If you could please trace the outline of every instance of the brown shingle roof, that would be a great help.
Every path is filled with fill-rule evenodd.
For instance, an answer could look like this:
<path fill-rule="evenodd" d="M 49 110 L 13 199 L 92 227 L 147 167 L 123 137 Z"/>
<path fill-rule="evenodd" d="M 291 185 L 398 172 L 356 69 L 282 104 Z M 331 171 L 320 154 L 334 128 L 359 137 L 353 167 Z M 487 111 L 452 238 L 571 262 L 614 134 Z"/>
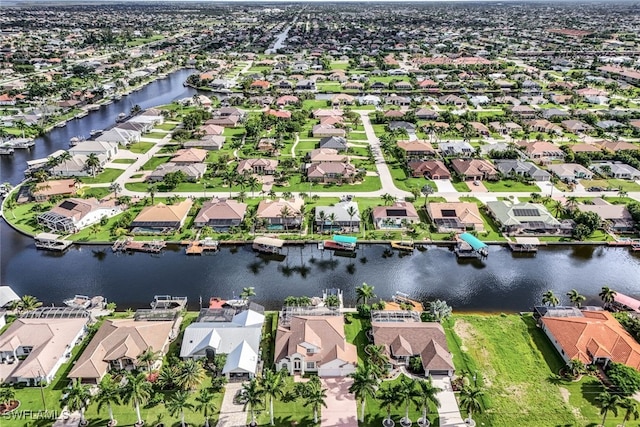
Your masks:
<path fill-rule="evenodd" d="M 181 222 L 187 215 L 193 203 L 191 199 L 187 199 L 175 205 L 166 205 L 162 203 L 158 203 L 157 205 L 146 207 L 137 215 L 133 222 Z"/>

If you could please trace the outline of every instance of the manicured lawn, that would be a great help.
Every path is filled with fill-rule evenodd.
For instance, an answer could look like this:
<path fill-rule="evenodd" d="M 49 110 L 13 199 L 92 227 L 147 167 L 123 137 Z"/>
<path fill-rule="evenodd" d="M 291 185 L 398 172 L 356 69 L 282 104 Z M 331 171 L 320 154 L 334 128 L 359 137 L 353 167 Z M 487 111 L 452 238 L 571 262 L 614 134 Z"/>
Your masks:
<path fill-rule="evenodd" d="M 539 192 L 540 188 L 534 184 L 523 183 L 511 180 L 508 180 L 504 180 L 496 181 L 483 181 L 484 186 L 491 192 L 525 192 L 529 193 L 534 192 Z"/>
<path fill-rule="evenodd" d="M 145 138 L 160 139 L 161 139 L 167 136 L 167 133 L 159 132 L 151 132 L 144 135 Z"/>
<path fill-rule="evenodd" d="M 161 164 L 166 163 L 171 159 L 171 156 L 157 156 L 150 158 L 142 167 L 143 170 L 155 170 L 157 166 Z"/>
<path fill-rule="evenodd" d="M 175 129 L 176 128 L 178 124 L 176 123 L 168 122 L 164 122 L 166 123 L 160 124 L 155 126 L 155 128 L 167 131 L 171 131 Z"/>
<path fill-rule="evenodd" d="M 348 140 L 351 141 L 353 141 L 357 143 L 362 143 L 358 141 L 367 141 L 367 138 L 365 133 L 350 132 L 348 136 Z"/>
<path fill-rule="evenodd" d="M 98 174 L 94 177 L 89 176 L 80 178 L 81 182 L 86 184 L 110 183 L 116 180 L 125 170 L 117 169 L 105 168 L 102 172 Z"/>
<path fill-rule="evenodd" d="M 276 426 L 291 427 L 295 420 L 297 426 L 313 426 L 313 412 L 310 406 L 304 408 L 304 403 L 303 399 L 291 399 L 294 395 L 294 384 L 293 377 L 286 376 L 282 389 L 284 394 L 284 398 L 274 400 L 274 418 Z M 269 425 L 269 398 L 264 399 L 264 409 L 258 409 L 256 412 L 257 421 L 259 425 Z"/>
<path fill-rule="evenodd" d="M 369 343 L 364 330 L 370 327 L 370 319 L 362 319 L 358 314 L 352 313 L 345 315 L 345 333 L 347 342 L 356 345 L 358 353 L 358 364 L 362 364 L 366 356 L 364 349 Z"/>
<path fill-rule="evenodd" d="M 470 189 L 466 182 L 462 181 L 458 181 L 452 180 L 452 184 L 455 189 L 459 192 L 468 192 L 471 190 Z"/>
<path fill-rule="evenodd" d="M 381 183 L 379 177 L 375 176 L 365 176 L 363 183 L 353 184 L 345 184 L 341 185 L 331 184 L 314 184 L 312 190 L 314 193 L 319 192 L 329 192 L 342 191 L 346 194 L 353 192 L 362 192 L 375 191 L 381 189 Z M 305 181 L 301 181 L 301 177 L 298 175 L 294 175 L 289 180 L 289 185 L 285 187 L 277 186 L 273 186 L 274 191 L 279 192 L 289 191 L 292 192 L 309 192 L 309 183 Z"/>
<path fill-rule="evenodd" d="M 138 143 L 131 144 L 128 149 L 132 152 L 138 154 L 143 154 L 150 150 L 155 144 L 150 142 L 136 142 Z"/>
<path fill-rule="evenodd" d="M 597 187 L 608 188 L 621 189 L 627 192 L 635 192 L 640 191 L 640 186 L 634 181 L 625 180 L 619 179 L 596 179 L 594 180 L 580 180 L 581 184 L 586 188 L 594 186 Z"/>

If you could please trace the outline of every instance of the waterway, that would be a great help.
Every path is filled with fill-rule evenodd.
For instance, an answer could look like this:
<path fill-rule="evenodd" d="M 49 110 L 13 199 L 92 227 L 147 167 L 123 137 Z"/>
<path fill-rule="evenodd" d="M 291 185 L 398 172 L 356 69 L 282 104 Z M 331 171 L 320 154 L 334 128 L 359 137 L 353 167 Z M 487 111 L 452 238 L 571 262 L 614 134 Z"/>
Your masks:
<path fill-rule="evenodd" d="M 211 296 L 231 298 L 247 286 L 255 286 L 257 294 L 256 299 L 270 309 L 277 308 L 287 295 L 319 295 L 324 288 L 335 287 L 343 289 L 346 305 L 355 305 L 355 286 L 365 282 L 374 286 L 379 297 L 388 298 L 396 291 L 402 291 L 417 299 L 445 299 L 458 310 L 507 312 L 527 310 L 539 301 L 543 292 L 552 288 L 562 299 L 568 290 L 575 288 L 589 297 L 587 303 L 597 303 L 597 293 L 605 284 L 625 294 L 640 296 L 640 257 L 629 253 L 627 249 L 590 246 L 543 247 L 536 257 L 514 257 L 507 248 L 492 246 L 487 260 L 459 261 L 447 247 L 428 246 L 428 250 L 401 257 L 397 253 L 387 256 L 383 245 L 362 245 L 353 259 L 334 256 L 329 252 L 320 252 L 313 246 L 290 247 L 284 262 L 262 260 L 245 245 L 235 248 L 225 247 L 216 255 L 188 258 L 181 247 L 173 247 L 158 256 L 142 254 L 126 255 L 112 253 L 109 246 L 92 246 L 74 247 L 63 254 L 35 250 L 32 239 L 14 232 L 3 220 L 0 225 L 0 284 L 12 286 L 19 294 L 33 294 L 47 304 L 60 304 L 62 300 L 76 294 L 103 295 L 117 303 L 120 308 L 147 306 L 155 294 L 187 295 L 194 309 L 202 296 L 204 303 Z M 145 108 L 168 103 L 173 100 L 191 96 L 196 91 L 181 86 L 191 70 L 182 70 L 163 80 L 157 81 L 111 105 L 105 106 L 82 119 L 73 120 L 64 128 L 55 129 L 46 136 L 37 140 L 34 148 L 29 151 L 17 151 L 13 156 L 0 158 L 0 182 L 17 183 L 22 179 L 27 160 L 43 157 L 58 149 L 67 149 L 69 138 L 79 135 L 89 136 L 90 130 L 110 127 L 119 113 L 128 111 L 135 103 Z"/>

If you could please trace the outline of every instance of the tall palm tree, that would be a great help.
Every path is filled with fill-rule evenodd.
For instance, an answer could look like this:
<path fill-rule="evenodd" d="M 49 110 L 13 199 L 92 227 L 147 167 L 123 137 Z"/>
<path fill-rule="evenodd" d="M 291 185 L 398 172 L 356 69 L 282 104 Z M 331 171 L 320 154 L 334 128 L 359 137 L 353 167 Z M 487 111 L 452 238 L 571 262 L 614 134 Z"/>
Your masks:
<path fill-rule="evenodd" d="M 484 394 L 482 390 L 475 387 L 469 386 L 462 389 L 460 395 L 460 405 L 463 409 L 467 411 L 468 415 L 468 419 L 472 420 L 473 412 L 481 412 L 483 408 L 480 400 Z"/>
<path fill-rule="evenodd" d="M 283 380 L 282 375 L 280 371 L 276 372 L 271 370 L 264 371 L 260 381 L 260 385 L 264 393 L 269 399 L 269 403 L 270 407 L 269 411 L 270 415 L 270 425 L 274 426 L 274 404 L 273 406 L 274 399 L 279 397 L 283 395 L 282 384 Z"/>
<path fill-rule="evenodd" d="M 603 417 L 601 424 L 604 426 L 608 413 L 612 412 L 616 417 L 618 413 L 618 408 L 621 403 L 621 399 L 619 395 L 615 394 L 611 394 L 607 392 L 601 392 L 595 400 L 599 403 L 601 408 L 600 413 Z"/>
<path fill-rule="evenodd" d="M 169 413 L 173 416 L 180 414 L 181 424 L 182 427 L 186 427 L 185 420 L 185 416 L 184 409 L 193 409 L 193 404 L 188 402 L 189 394 L 185 391 L 178 391 L 172 395 L 168 401 L 166 401 L 165 406 Z"/>
<path fill-rule="evenodd" d="M 417 382 L 416 398 L 422 409 L 422 424 L 418 419 L 418 424 L 422 426 L 429 426 L 428 415 L 429 404 L 432 403 L 438 408 L 440 407 L 440 402 L 436 395 L 442 390 L 439 388 L 434 386 L 430 377 L 428 378 Z"/>
<path fill-rule="evenodd" d="M 94 178 L 96 174 L 96 170 L 100 165 L 100 160 L 96 154 L 94 153 L 90 153 L 87 157 L 85 161 L 85 166 L 90 169 L 92 175 Z"/>
<path fill-rule="evenodd" d="M 254 175 L 248 177 L 247 181 L 247 185 L 249 189 L 250 189 L 252 194 L 252 198 L 255 197 L 255 190 L 260 186 L 260 182 Z"/>
<path fill-rule="evenodd" d="M 554 200 L 551 206 L 551 211 L 554 215 L 555 218 L 558 218 L 565 210 L 564 204 L 559 200 Z"/>
<path fill-rule="evenodd" d="M 616 291 L 613 290 L 607 286 L 603 286 L 600 293 L 598 294 L 602 301 L 603 301 L 605 308 L 607 307 L 614 302 L 615 296 L 617 295 Z"/>
<path fill-rule="evenodd" d="M 282 219 L 282 223 L 285 231 L 288 231 L 287 220 L 289 217 L 293 215 L 293 214 L 289 206 L 285 205 L 281 208 L 279 215 Z"/>
<path fill-rule="evenodd" d="M 98 386 L 98 392 L 95 398 L 96 403 L 98 404 L 97 409 L 98 413 L 100 413 L 103 406 L 107 405 L 109 416 L 109 425 L 113 427 L 116 423 L 113 413 L 112 405 L 114 404 L 118 405 L 120 402 L 121 390 L 119 385 L 108 372 L 100 382 Z"/>
<path fill-rule="evenodd" d="M 181 387 L 184 390 L 194 390 L 201 384 L 205 377 L 205 371 L 201 363 L 194 359 L 188 359 L 180 363 L 178 373 L 176 380 L 177 385 Z"/>
<path fill-rule="evenodd" d="M 71 154 L 67 151 L 65 151 L 58 156 L 59 164 L 63 164 L 64 162 L 65 167 L 66 175 L 68 175 L 68 160 L 72 159 L 72 158 Z"/>
<path fill-rule="evenodd" d="M 367 398 L 374 398 L 378 387 L 378 381 L 372 369 L 372 366 L 368 364 L 359 365 L 355 371 L 349 375 L 353 380 L 353 382 L 349 388 L 349 392 L 355 395 L 355 398 L 360 401 L 361 409 L 359 421 L 362 423 L 364 422 L 365 407 Z"/>
<path fill-rule="evenodd" d="M 567 209 L 567 210 L 572 211 L 576 210 L 578 205 L 578 201 L 577 197 L 573 196 L 569 196 L 566 198 L 565 205 Z"/>
<path fill-rule="evenodd" d="M 109 187 L 109 190 L 114 193 L 114 197 L 117 198 L 119 193 L 122 191 L 122 187 L 119 183 L 114 181 L 114 182 L 111 183 Z"/>
<path fill-rule="evenodd" d="M 368 361 L 375 369 L 376 377 L 381 378 L 385 370 L 385 365 L 389 362 L 389 358 L 384 349 L 383 345 L 368 344 L 365 348 L 365 352 L 368 356 Z"/>
<path fill-rule="evenodd" d="M 150 399 L 152 391 L 152 384 L 147 379 L 145 373 L 140 372 L 136 376 L 129 372 L 126 377 L 126 383 L 123 389 L 123 400 L 128 403 L 131 403 L 135 408 L 137 419 L 137 425 L 142 425 L 143 423 L 140 412 L 140 404 L 144 405 Z"/>
<path fill-rule="evenodd" d="M 91 396 L 88 385 L 82 384 L 81 380 L 80 378 L 72 383 L 71 388 L 67 391 L 67 395 L 64 399 L 63 402 L 71 412 L 80 411 L 80 425 L 86 425 L 87 423 L 84 416 L 85 410 L 90 400 Z"/>
<path fill-rule="evenodd" d="M 397 397 L 398 403 L 404 404 L 405 408 L 405 415 L 401 422 L 403 424 L 405 423 L 410 424 L 409 413 L 409 409 L 410 405 L 416 397 L 417 393 L 415 380 L 412 379 L 404 375 L 402 375 L 399 382 L 393 389 Z"/>
<path fill-rule="evenodd" d="M 388 193 L 386 193 L 381 196 L 381 197 L 385 205 L 390 205 L 395 201 L 395 197 L 392 195 Z"/>
<path fill-rule="evenodd" d="M 353 228 L 353 223 L 352 225 L 353 219 L 353 217 L 357 215 L 358 213 L 358 211 L 356 207 L 352 205 L 348 207 L 346 211 L 347 214 L 350 218 L 350 230 L 354 229 Z"/>
<path fill-rule="evenodd" d="M 429 185 L 424 185 L 420 190 L 421 192 L 424 196 L 425 197 L 424 206 L 426 208 L 428 196 L 432 194 L 434 192 L 433 188 Z"/>
<path fill-rule="evenodd" d="M 397 403 L 397 397 L 394 389 L 390 387 L 381 387 L 376 394 L 376 398 L 381 407 L 385 409 L 387 414 L 385 419 L 386 423 L 384 421 L 382 425 L 388 425 L 391 421 L 391 410 L 393 406 Z"/>
<path fill-rule="evenodd" d="M 569 298 L 569 301 L 573 304 L 578 308 L 580 308 L 582 303 L 586 300 L 586 296 L 579 294 L 579 293 L 576 289 L 572 289 L 566 294 Z"/>
<path fill-rule="evenodd" d="M 368 299 L 377 297 L 374 292 L 374 287 L 367 284 L 367 283 L 363 282 L 362 285 L 356 288 L 357 302 L 363 302 L 366 306 Z"/>
<path fill-rule="evenodd" d="M 153 206 L 154 202 L 155 195 L 157 192 L 157 184 L 149 184 L 147 188 L 147 192 L 148 192 L 151 198 L 151 203 Z"/>
<path fill-rule="evenodd" d="M 543 294 L 542 300 L 542 304 L 555 307 L 559 304 L 559 300 L 552 290 L 549 290 Z"/>
<path fill-rule="evenodd" d="M 154 351 L 152 347 L 149 347 L 143 351 L 137 358 L 137 362 L 138 366 L 141 364 L 145 364 L 147 368 L 147 371 L 151 371 L 151 367 L 155 361 L 159 359 L 161 355 L 161 351 Z"/>
<path fill-rule="evenodd" d="M 243 410 L 247 410 L 246 409 L 248 405 L 249 407 L 251 417 L 251 421 L 250 426 L 256 426 L 255 409 L 256 407 L 262 405 L 263 401 L 264 390 L 261 388 L 260 384 L 256 378 L 252 378 L 248 383 L 244 383 L 242 387 L 242 395 L 244 407 Z"/>
<path fill-rule="evenodd" d="M 640 413 L 638 410 L 637 402 L 631 398 L 625 398 L 618 406 L 626 412 L 623 419 L 622 426 L 623 427 L 625 426 L 627 421 L 631 419 L 632 416 L 635 421 L 640 417 Z"/>
<path fill-rule="evenodd" d="M 207 388 L 202 388 L 198 394 L 195 399 L 196 403 L 195 410 L 202 413 L 204 417 L 205 421 L 205 427 L 210 427 L 210 415 L 214 413 L 216 408 L 214 401 L 214 394 Z"/>
<path fill-rule="evenodd" d="M 256 296 L 255 287 L 244 287 L 241 293 L 240 292 L 240 297 L 243 299 L 247 299 L 251 297 L 251 296 Z"/>
<path fill-rule="evenodd" d="M 36 297 L 29 295 L 23 295 L 20 300 L 15 301 L 13 304 L 13 308 L 20 312 L 25 312 L 32 311 L 42 306 L 42 302 L 39 301 Z"/>
<path fill-rule="evenodd" d="M 303 407 L 311 406 L 313 410 L 314 418 L 314 423 L 317 424 L 318 422 L 318 416 L 319 410 L 322 406 L 327 407 L 326 402 L 327 395 L 326 393 L 327 389 L 322 388 L 322 385 L 318 376 L 314 376 L 311 380 L 306 383 L 306 389 L 304 395 L 304 402 Z"/>
<path fill-rule="evenodd" d="M 320 220 L 320 225 L 321 229 L 320 233 L 323 234 L 324 230 L 324 226 L 326 219 L 327 221 L 327 216 L 324 210 L 320 210 L 317 215 L 319 222 Z"/>

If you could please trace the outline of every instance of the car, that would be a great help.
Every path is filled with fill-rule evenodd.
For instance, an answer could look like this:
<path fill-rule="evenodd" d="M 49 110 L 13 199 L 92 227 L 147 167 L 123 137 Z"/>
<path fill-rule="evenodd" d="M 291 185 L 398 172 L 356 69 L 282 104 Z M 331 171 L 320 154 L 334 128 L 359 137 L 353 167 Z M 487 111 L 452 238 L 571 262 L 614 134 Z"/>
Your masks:
<path fill-rule="evenodd" d="M 478 181 L 473 181 L 473 185 L 475 186 L 479 186 L 480 185 Z"/>
<path fill-rule="evenodd" d="M 593 186 L 587 188 L 587 191 L 592 192 L 604 191 L 605 190 L 601 187 Z"/>

